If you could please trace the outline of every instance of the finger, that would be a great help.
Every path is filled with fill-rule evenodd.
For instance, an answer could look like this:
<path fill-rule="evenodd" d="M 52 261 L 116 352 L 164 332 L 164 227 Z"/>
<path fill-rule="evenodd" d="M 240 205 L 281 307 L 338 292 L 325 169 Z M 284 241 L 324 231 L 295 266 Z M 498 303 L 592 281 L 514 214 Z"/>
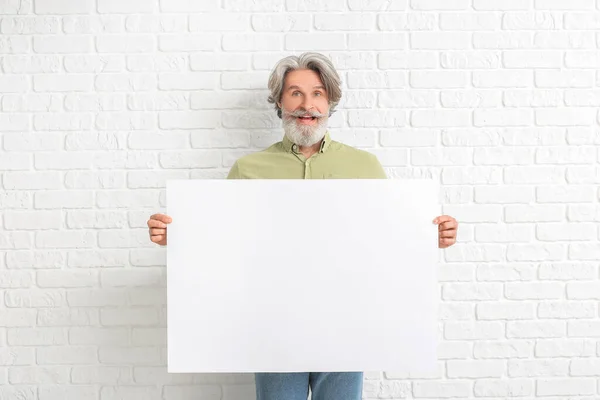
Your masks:
<path fill-rule="evenodd" d="M 440 231 L 451 230 L 456 230 L 457 228 L 457 223 L 454 221 L 449 221 L 447 222 L 441 223 L 438 227 Z"/>
<path fill-rule="evenodd" d="M 439 233 L 439 237 L 442 238 L 454 238 L 456 237 L 456 233 L 453 231 L 443 231 Z"/>
<path fill-rule="evenodd" d="M 439 240 L 441 242 L 439 243 L 448 244 L 452 244 L 456 242 L 455 238 L 443 238 Z"/>
<path fill-rule="evenodd" d="M 442 215 L 437 217 L 433 220 L 433 223 L 439 224 L 445 222 L 454 220 L 454 218 L 450 216 L 446 215 Z"/>
<path fill-rule="evenodd" d="M 172 222 L 172 218 L 169 216 L 165 214 L 155 214 L 151 216 L 150 219 L 153 219 L 161 221 L 167 224 Z"/>
<path fill-rule="evenodd" d="M 167 224 L 164 223 L 158 220 L 152 219 L 148 221 L 147 224 L 149 228 L 167 228 Z"/>
<path fill-rule="evenodd" d="M 158 235 L 163 235 L 167 232 L 166 231 L 165 229 L 153 228 L 149 230 L 151 231 L 150 232 L 151 236 Z"/>
<path fill-rule="evenodd" d="M 452 245 L 456 243 L 457 242 L 453 239 L 440 239 L 439 244 L 440 247 L 447 247 Z"/>
<path fill-rule="evenodd" d="M 156 236 L 152 236 L 151 239 L 152 242 L 158 242 L 162 241 L 164 236 L 162 235 L 154 235 Z"/>

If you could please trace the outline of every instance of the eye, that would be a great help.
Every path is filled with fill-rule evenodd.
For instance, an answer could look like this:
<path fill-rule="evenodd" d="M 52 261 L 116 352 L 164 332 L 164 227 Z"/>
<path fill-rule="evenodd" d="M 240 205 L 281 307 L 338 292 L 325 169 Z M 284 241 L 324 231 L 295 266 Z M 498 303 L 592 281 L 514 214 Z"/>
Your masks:
<path fill-rule="evenodd" d="M 315 95 L 320 96 L 323 94 L 320 92 L 315 92 Z"/>
<path fill-rule="evenodd" d="M 294 95 L 299 94 L 301 93 L 298 91 L 296 91 L 292 93 L 292 96 L 296 96 Z"/>

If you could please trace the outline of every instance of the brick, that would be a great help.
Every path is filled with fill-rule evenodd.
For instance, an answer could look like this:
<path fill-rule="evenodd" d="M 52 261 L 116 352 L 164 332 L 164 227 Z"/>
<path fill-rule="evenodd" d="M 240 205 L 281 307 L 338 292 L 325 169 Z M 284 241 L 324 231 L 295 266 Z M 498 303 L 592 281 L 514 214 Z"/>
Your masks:
<path fill-rule="evenodd" d="M 2 327 L 6 327 L 10 328 L 17 327 L 30 327 L 35 325 L 36 310 L 26 309 L 4 309 L 0 311 L 0 315 L 2 323 Z"/>
<path fill-rule="evenodd" d="M 473 354 L 475 359 L 515 359 L 532 357 L 535 340 L 506 340 L 502 338 L 504 340 L 491 341 L 487 340 L 483 341 L 479 341 L 474 344 L 474 350 Z M 488 324 L 499 323 L 497 322 L 479 322 L 482 324 L 486 323 Z"/>
<path fill-rule="evenodd" d="M 314 17 L 314 26 L 316 30 L 323 31 L 334 31 L 338 30 L 342 31 L 363 30 L 370 30 L 375 27 L 375 15 L 350 13 L 343 13 L 339 14 L 316 14 Z M 281 18 L 275 21 L 280 23 L 266 23 L 268 18 L 274 18 L 269 16 L 270 17 L 263 17 L 258 21 L 263 22 L 257 25 L 260 26 L 276 26 L 280 27 L 285 26 L 280 22 Z M 257 27 L 255 22 L 259 17 L 253 15 L 253 26 L 255 31 Z M 288 22 L 287 27 L 299 25 L 297 20 L 292 20 L 295 22 L 293 25 Z M 309 27 L 309 23 L 305 23 L 303 27 Z M 289 16 L 284 21 L 292 19 Z M 368 36 L 363 36 L 363 41 Z M 277 31 L 283 31 L 281 28 Z M 290 29 L 285 30 L 289 31 Z"/>
<path fill-rule="evenodd" d="M 3 210 L 18 209 L 22 209 L 31 208 L 32 200 L 31 193 L 11 190 L 12 191 L 0 191 L 0 206 Z"/>
<path fill-rule="evenodd" d="M 35 8 L 35 14 L 87 14 L 94 11 L 95 2 L 92 0 L 34 0 Z"/>
<path fill-rule="evenodd" d="M 477 304 L 476 314 L 478 320 L 512 320 L 533 319 L 535 316 L 535 308 L 533 304 L 524 304 L 504 302 L 492 302 L 488 303 L 483 303 Z"/>
<path fill-rule="evenodd" d="M 495 69 L 500 67 L 501 61 L 500 55 L 494 52 L 484 51 L 481 50 L 477 51 L 445 51 L 440 54 L 440 63 L 443 69 L 458 69 L 462 70 L 467 69 Z"/>
<path fill-rule="evenodd" d="M 563 259 L 567 250 L 565 246 L 561 244 L 539 244 L 536 243 L 532 244 L 509 244 L 506 256 L 509 261 L 557 261 Z"/>
<path fill-rule="evenodd" d="M 186 13 L 188 12 L 192 13 L 197 12 L 208 12 L 215 11 L 219 8 L 220 2 L 219 0 L 207 0 L 202 2 L 198 2 L 193 0 L 159 0 L 160 4 L 160 10 L 164 12 L 171 13 L 175 13 L 179 12 Z"/>
<path fill-rule="evenodd" d="M 62 385 L 58 386 L 40 386 L 38 389 L 39 400 L 50 400 L 60 398 L 66 400 L 75 400 L 85 398 L 91 399 L 97 397 L 98 389 L 96 386 L 87 386 L 81 385 L 73 386 Z"/>
<path fill-rule="evenodd" d="M 60 384 L 64 385 L 70 383 L 70 368 L 65 366 L 47 367 L 27 367 L 12 367 L 9 371 L 9 382 L 12 384 L 53 385 Z"/>
<path fill-rule="evenodd" d="M 403 33 L 383 33 L 380 32 L 376 33 L 350 33 L 348 37 L 348 50 L 400 50 L 405 49 L 408 39 L 407 35 Z M 344 47 L 341 43 L 340 48 Z"/>
<path fill-rule="evenodd" d="M 499 397 L 528 396 L 533 395 L 535 385 L 533 380 L 519 379 L 513 379 L 509 380 L 503 379 L 480 379 L 475 382 L 473 389 L 475 396 L 488 397 Z"/>
<path fill-rule="evenodd" d="M 560 321 L 508 321 L 506 328 L 506 338 L 556 338 L 565 336 L 566 328 L 566 322 Z M 510 366 L 509 368 L 509 375 L 510 373 Z"/>
<path fill-rule="evenodd" d="M 39 365 L 66 364 L 78 365 L 85 364 L 93 364 L 98 362 L 97 347 L 95 346 L 48 346 L 44 347 L 38 347 L 36 350 L 36 358 Z"/>
<path fill-rule="evenodd" d="M 594 86 L 595 78 L 593 71 L 545 71 L 539 70 L 535 72 L 535 78 L 536 86 L 543 88 L 590 88 Z"/>
<path fill-rule="evenodd" d="M 593 32 L 566 32 L 536 32 L 534 39 L 534 46 L 539 49 L 590 49 L 595 48 L 595 37 Z"/>
<path fill-rule="evenodd" d="M 416 398 L 437 398 L 460 397 L 468 397 L 471 391 L 471 384 L 467 381 L 454 381 L 448 382 L 417 382 L 413 383 L 413 396 Z"/>
<path fill-rule="evenodd" d="M 496 148 L 474 148 L 474 165 L 524 165 L 533 163 L 534 157 L 533 150 L 528 148 L 513 148 L 500 147 Z M 501 118 L 510 118 L 510 116 L 502 117 L 501 117 L 499 113 L 493 115 Z M 481 117 L 486 119 L 486 116 Z"/>
<path fill-rule="evenodd" d="M 529 11 L 524 12 L 507 12 L 502 15 L 502 28 L 506 30 L 551 30 L 560 28 L 562 24 L 559 15 L 550 12 L 536 11 L 533 12 Z"/>
<path fill-rule="evenodd" d="M 23 54 L 31 52 L 31 40 L 26 36 L 11 36 L 5 35 L 4 37 L 0 37 L 0 54 Z"/>
<path fill-rule="evenodd" d="M 527 10 L 532 8 L 533 0 L 509 0 L 501 2 L 502 3 L 492 0 L 474 0 L 473 4 L 474 10 L 495 10 L 499 11 L 510 10 Z"/>
<path fill-rule="evenodd" d="M 142 74 L 108 74 L 98 75 L 95 80 L 95 90 L 102 92 L 138 92 L 155 90 L 157 88 L 158 84 L 156 76 L 152 74 L 140 73 Z M 159 85 L 159 89 L 162 89 Z"/>
<path fill-rule="evenodd" d="M 466 13 L 439 13 L 439 23 L 442 30 L 462 30 L 466 31 L 489 30 L 496 30 L 500 29 L 501 20 L 498 14 L 477 12 L 472 14 Z"/>
<path fill-rule="evenodd" d="M 533 188 L 521 188 L 514 186 L 504 185 L 506 186 L 494 187 L 475 187 L 475 202 L 478 203 L 504 204 L 519 203 L 528 203 L 534 200 L 534 192 Z M 497 231 L 494 233 L 500 233 L 499 241 L 512 240 L 519 242 L 526 240 L 532 236 L 525 230 L 515 231 L 519 228 L 510 228 L 513 232 L 508 236 Z M 492 239 L 488 234 L 486 241 Z"/>
<path fill-rule="evenodd" d="M 549 185 L 537 187 L 536 191 L 537 195 L 537 201 L 541 203 L 553 203 L 562 202 L 581 203 L 594 201 L 594 187 L 587 185 L 573 185 L 569 186 Z"/>
<path fill-rule="evenodd" d="M 284 41 L 284 49 L 291 51 L 314 51 L 337 50 L 346 49 L 346 39 L 344 34 L 340 33 L 328 33 L 290 33 L 285 36 Z M 223 47 L 225 51 L 234 50 L 247 50 L 258 51 L 281 50 L 280 41 L 278 37 L 267 36 L 266 41 L 262 43 L 249 43 L 243 46 L 247 48 L 239 48 L 240 44 L 232 45 L 230 41 L 226 41 L 227 37 L 223 37 Z M 357 49 L 365 47 L 372 43 L 368 36 L 362 41 L 357 37 L 352 41 Z M 387 49 L 400 49 L 404 48 L 397 39 L 396 39 L 384 46 Z M 260 45 L 257 49 L 257 44 Z"/>
<path fill-rule="evenodd" d="M 435 96 L 431 91 L 423 90 L 389 90 L 378 94 L 378 106 L 385 108 L 399 107 L 406 108 L 410 108 L 433 107 L 436 102 Z M 346 94 L 344 102 L 345 106 L 351 108 L 369 108 L 372 100 L 371 96 L 372 92 L 351 92 Z M 425 145 L 431 145 L 427 137 L 423 137 L 421 143 Z M 353 97 L 353 94 L 361 95 L 364 97 Z M 427 129 L 420 132 L 429 132 Z M 351 101 L 356 100 L 356 105 Z M 414 144 L 417 145 L 416 139 Z"/>
<path fill-rule="evenodd" d="M 466 110 L 419 110 L 411 112 L 411 124 L 415 127 L 447 127 L 466 126 L 470 125 L 471 113 Z"/>
<path fill-rule="evenodd" d="M 520 51 L 507 51 L 503 53 L 503 65 L 507 68 L 558 68 L 562 67 L 563 61 L 563 56 L 562 52 L 554 51 L 537 51 L 524 50 Z M 547 71 L 536 71 L 536 73 L 541 73 Z"/>
<path fill-rule="evenodd" d="M 497 71 L 473 71 L 473 86 L 481 88 L 516 88 L 529 87 L 533 86 L 533 72 L 524 70 L 522 71 L 501 70 Z M 512 111 L 514 110 L 504 109 L 501 111 Z"/>
<path fill-rule="evenodd" d="M 433 72 L 425 71 L 415 71 L 410 74 L 410 86 L 416 88 L 463 88 L 467 86 L 467 76 L 464 72 L 454 71 L 437 71 Z"/>
<path fill-rule="evenodd" d="M 498 50 L 503 49 L 518 49 L 531 48 L 533 45 L 533 34 L 530 32 L 512 32 L 508 31 L 506 32 L 477 32 L 473 33 L 473 39 L 472 44 L 475 49 L 494 49 Z M 523 3 L 521 0 L 515 0 Z"/>
<path fill-rule="evenodd" d="M 219 42 L 219 35 L 208 33 L 203 35 L 195 34 L 186 35 L 184 36 L 171 34 L 158 36 L 158 49 L 163 52 L 187 52 L 210 51 L 215 51 Z M 233 48 L 227 49 L 223 47 L 224 50 L 241 51 L 247 49 L 236 49 L 237 45 L 234 40 L 228 40 L 228 45 L 230 42 Z M 255 50 L 263 50 L 261 47 Z M 240 48 L 244 45 L 240 44 Z M 246 41 L 251 40 L 247 38 Z M 223 40 L 225 44 L 225 38 Z"/>
<path fill-rule="evenodd" d="M 407 52 L 397 51 L 383 52 L 378 54 L 378 67 L 383 70 L 394 69 L 421 69 L 438 68 L 437 52 L 429 51 L 416 51 L 410 51 L 410 56 Z M 363 54 L 363 60 L 368 60 L 367 56 Z M 334 65 L 338 65 L 341 62 L 338 59 Z M 361 68 L 359 65 L 355 68 Z M 365 69 L 364 65 L 361 69 Z"/>
<path fill-rule="evenodd" d="M 561 184 L 566 183 L 565 177 L 566 169 L 563 167 L 551 166 L 536 166 L 521 165 L 517 166 L 507 166 L 504 171 L 505 183 L 510 184 Z M 541 210 L 551 209 L 542 205 L 528 206 L 532 209 L 539 206 Z"/>
<path fill-rule="evenodd" d="M 504 338 L 504 326 L 499 322 L 478 322 L 450 321 L 444 323 L 444 338 L 448 340 L 474 340 L 497 339 Z"/>
<path fill-rule="evenodd" d="M 412 49 L 427 50 L 464 50 L 470 48 L 471 40 L 470 33 L 462 32 L 412 32 L 410 38 L 410 44 Z"/>
<path fill-rule="evenodd" d="M 61 178 L 59 173 L 55 171 L 37 171 L 35 172 L 5 172 L 3 175 L 4 188 L 10 190 L 53 189 L 57 189 L 61 187 Z"/>
<path fill-rule="evenodd" d="M 582 339 L 546 339 L 542 340 L 537 340 L 535 347 L 535 357 L 582 357 L 593 356 L 595 352 L 595 345 L 592 340 Z M 573 367 L 573 360 L 571 363 L 571 374 L 575 375 Z M 579 368 L 575 368 L 577 371 Z"/>
<path fill-rule="evenodd" d="M 72 34 L 94 34 L 117 33 L 123 32 L 123 17 L 118 15 L 103 16 L 91 15 L 84 16 L 63 16 L 63 29 L 65 33 Z"/>
<path fill-rule="evenodd" d="M 65 306 L 65 296 L 62 290 L 35 289 L 27 288 L 29 289 L 7 290 L 5 293 L 4 299 L 7 307 L 12 308 L 44 308 L 49 307 L 51 308 Z M 28 285 L 22 287 L 30 287 L 31 283 Z"/>
<path fill-rule="evenodd" d="M 97 37 L 96 42 L 96 48 L 99 53 L 124 53 L 128 54 L 135 53 L 141 53 L 154 51 L 156 48 L 155 38 L 149 35 L 131 34 L 126 35 L 106 35 Z"/>
<path fill-rule="evenodd" d="M 545 241 L 569 241 L 594 240 L 598 237 L 597 232 L 597 226 L 592 224 L 572 223 L 563 223 L 561 224 L 544 224 L 536 226 L 536 236 L 538 240 Z"/>
<path fill-rule="evenodd" d="M 83 36 L 71 35 L 67 36 L 59 35 L 54 36 L 51 35 L 47 36 L 33 36 L 33 50 L 37 53 L 56 53 L 60 54 L 71 53 L 89 53 L 92 49 L 92 38 L 88 36 Z"/>
<path fill-rule="evenodd" d="M 327 11 L 346 11 L 346 2 L 342 0 L 334 0 L 326 2 L 323 2 L 315 0 L 285 0 L 285 6 L 288 11 L 308 11 L 312 12 Z M 263 2 L 260 6 L 265 7 L 269 5 L 271 9 L 276 7 L 275 11 L 280 10 L 279 4 L 281 0 L 269 0 L 271 1 Z M 368 4 L 374 5 L 381 4 L 381 1 L 377 1 L 369 2 L 352 0 L 357 8 L 361 5 Z M 232 1 L 236 1 L 239 3 L 248 4 L 243 0 L 229 0 Z M 400 4 L 405 4 L 406 0 L 400 0 Z M 251 7 L 253 6 L 247 5 L 245 7 Z M 255 9 L 250 11 L 256 11 Z"/>
<path fill-rule="evenodd" d="M 0 349 L 0 365 L 11 366 L 31 365 L 34 364 L 34 349 L 26 347 L 13 347 L 9 349 L 7 348 Z"/>
<path fill-rule="evenodd" d="M 254 32 L 308 32 L 311 27 L 311 19 L 309 14 L 295 14 L 285 13 L 283 14 L 256 14 L 252 15 L 251 25 Z M 327 27 L 341 25 L 345 18 L 342 16 L 337 17 L 336 14 L 328 14 L 327 17 L 337 18 L 338 23 L 332 22 L 328 19 L 322 23 L 320 18 L 323 14 L 317 14 L 315 17 L 315 27 L 319 30 L 331 30 Z M 248 24 L 245 19 L 241 24 L 238 24 L 236 29 L 233 28 L 233 24 L 224 26 L 226 30 L 229 26 L 232 31 L 233 30 L 239 31 L 244 29 Z M 190 20 L 190 31 L 192 29 Z M 351 18 L 348 14 L 347 18 Z M 216 30 L 221 30 L 216 28 Z"/>
<path fill-rule="evenodd" d="M 37 318 L 37 324 L 40 326 L 65 327 L 75 326 L 98 325 L 98 314 L 97 310 L 81 308 L 71 308 L 67 309 L 57 308 L 46 308 L 39 311 Z"/>
<path fill-rule="evenodd" d="M 65 71 L 72 73 L 113 73 L 125 71 L 125 57 L 121 55 L 104 55 L 100 56 L 96 55 L 85 55 L 68 55 L 64 56 L 64 65 Z M 116 75 L 108 75 L 113 77 Z"/>
<path fill-rule="evenodd" d="M 569 3 L 565 3 L 559 0 L 535 0 L 535 8 L 543 10 L 571 10 L 594 9 L 595 7 L 594 0 L 575 0 Z"/>
<path fill-rule="evenodd" d="M 45 94 L 27 94 L 25 95 L 4 95 L 2 98 L 2 108 L 4 111 L 23 112 L 31 111 L 52 112 L 60 111 L 62 107 L 62 99 L 59 95 Z M 33 134 L 20 133 L 16 134 L 4 134 L 5 139 L 4 148 L 7 150 L 18 150 L 11 147 L 12 142 L 17 141 L 18 137 L 23 137 L 22 142 L 33 136 Z M 50 139 L 46 141 L 41 139 L 42 135 L 38 140 L 44 142 L 54 142 L 56 138 L 55 135 L 50 135 Z M 50 150 L 55 150 L 55 148 L 51 148 Z M 46 132 L 43 136 L 47 136 Z M 9 139 L 8 144 L 7 143 L 7 138 Z"/>
<path fill-rule="evenodd" d="M 538 89 L 534 90 L 524 89 L 509 90 L 503 92 L 503 102 L 505 106 L 512 107 L 558 107 L 563 105 L 564 101 L 562 92 L 554 89 Z M 541 140 L 548 140 L 552 142 L 558 134 L 557 132 L 553 137 L 537 132 Z M 526 133 L 528 128 L 523 128 L 522 131 Z M 558 142 L 554 144 L 562 144 L 565 140 Z M 549 128 L 540 128 L 544 130 Z M 563 132 L 561 136 L 565 136 Z"/>
<path fill-rule="evenodd" d="M 118 306 L 124 306 L 127 302 L 127 293 L 122 290 L 118 289 L 103 288 L 99 289 L 98 288 L 92 289 L 86 288 L 88 289 L 72 289 L 67 292 L 67 301 L 70 307 L 95 307 Z"/>
<path fill-rule="evenodd" d="M 498 300 L 502 295 L 502 287 L 500 284 L 488 283 L 479 283 L 475 284 L 469 283 L 454 283 L 450 284 L 444 284 L 442 292 L 442 298 L 445 300 L 458 300 L 462 301 L 467 300 Z"/>
<path fill-rule="evenodd" d="M 129 344 L 129 338 L 130 336 L 128 330 L 124 328 L 109 328 L 87 327 L 75 327 L 73 328 L 69 328 L 69 343 L 77 345 L 81 344 L 98 345 L 121 345 L 125 346 Z"/>
<path fill-rule="evenodd" d="M 71 379 L 73 384 L 98 384 L 109 385 L 132 384 L 133 380 L 131 370 L 129 367 L 104 366 L 75 366 L 71 368 Z"/>
<path fill-rule="evenodd" d="M 118 0 L 98 0 L 97 10 L 100 13 L 154 13 L 158 8 L 158 1 L 154 0 L 128 0 L 126 3 Z"/>
<path fill-rule="evenodd" d="M 504 362 L 500 360 L 476 361 L 470 360 L 449 360 L 447 363 L 447 374 L 449 378 L 471 378 L 494 377 L 501 377 L 505 372 L 506 368 Z"/>
<path fill-rule="evenodd" d="M 527 242 L 531 241 L 534 235 L 534 228 L 530 226 L 511 224 L 513 225 L 479 225 L 475 227 L 475 239 L 477 242 L 486 243 L 502 242 L 506 243 L 523 242 Z M 477 187 L 475 196 L 477 199 Z"/>
<path fill-rule="evenodd" d="M 598 311 L 597 310 L 595 304 L 587 302 L 545 302 L 538 305 L 538 314 L 539 318 L 568 319 L 588 318 L 592 318 L 597 315 Z"/>
<path fill-rule="evenodd" d="M 597 270 L 595 265 L 591 264 L 572 262 L 561 262 L 557 263 L 542 263 L 539 268 L 539 280 L 593 280 L 597 275 Z M 569 294 L 578 293 L 580 288 L 576 287 L 576 286 L 570 289 L 571 285 L 577 285 L 580 283 L 569 283 L 567 286 L 567 298 L 574 298 Z"/>
<path fill-rule="evenodd" d="M 554 395 L 558 396 L 575 395 L 592 395 L 596 393 L 596 380 L 594 379 L 576 378 L 571 377 L 563 379 L 538 379 L 536 386 L 536 394 L 539 396 L 549 396 Z"/>
<path fill-rule="evenodd" d="M 62 76 L 43 74 L 45 75 L 37 75 L 33 76 L 33 86 L 35 91 L 42 92 L 71 92 L 90 91 L 93 86 L 93 77 L 88 75 L 60 75 Z"/>
<path fill-rule="evenodd" d="M 407 86 L 407 74 L 403 71 L 388 71 L 384 72 L 372 71 L 364 72 L 362 71 L 348 72 L 348 87 L 352 89 L 391 88 L 402 88 Z"/>
<path fill-rule="evenodd" d="M 117 308 L 113 309 L 109 308 L 102 309 L 100 312 L 101 324 L 107 326 L 156 326 L 159 321 L 158 313 L 155 308 L 145 307 L 143 308 L 138 307 L 134 308 L 126 308 L 128 309 Z"/>

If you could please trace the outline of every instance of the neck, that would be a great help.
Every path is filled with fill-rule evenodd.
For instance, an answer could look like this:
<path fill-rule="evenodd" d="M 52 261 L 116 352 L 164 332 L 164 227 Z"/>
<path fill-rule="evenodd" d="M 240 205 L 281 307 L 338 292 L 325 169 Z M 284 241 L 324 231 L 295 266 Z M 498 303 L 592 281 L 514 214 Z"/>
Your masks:
<path fill-rule="evenodd" d="M 307 159 L 319 151 L 321 144 L 324 139 L 321 139 L 320 141 L 310 146 L 299 146 L 300 150 L 300 151 Z"/>

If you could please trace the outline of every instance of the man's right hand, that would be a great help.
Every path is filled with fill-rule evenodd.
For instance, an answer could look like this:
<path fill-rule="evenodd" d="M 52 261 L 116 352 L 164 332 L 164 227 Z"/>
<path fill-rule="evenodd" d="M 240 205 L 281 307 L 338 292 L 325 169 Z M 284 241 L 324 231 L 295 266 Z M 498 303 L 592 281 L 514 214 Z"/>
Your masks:
<path fill-rule="evenodd" d="M 167 224 L 171 223 L 173 219 L 169 216 L 164 214 L 153 214 L 147 222 L 149 229 L 150 240 L 153 242 L 163 246 L 167 244 Z"/>

